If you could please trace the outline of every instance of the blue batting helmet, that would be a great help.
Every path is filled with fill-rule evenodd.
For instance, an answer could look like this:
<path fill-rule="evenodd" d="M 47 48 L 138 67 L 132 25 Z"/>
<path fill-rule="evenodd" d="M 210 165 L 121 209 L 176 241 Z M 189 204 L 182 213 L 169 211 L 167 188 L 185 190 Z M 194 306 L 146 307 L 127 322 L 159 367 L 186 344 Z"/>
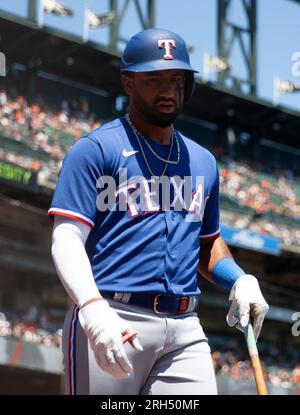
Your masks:
<path fill-rule="evenodd" d="M 140 32 L 133 36 L 128 42 L 121 59 L 121 72 L 147 72 L 172 69 L 184 70 L 186 75 L 185 96 L 186 101 L 191 97 L 194 86 L 194 73 L 198 72 L 191 67 L 188 51 L 184 40 L 177 34 L 168 30 L 162 29 L 149 29 Z"/>

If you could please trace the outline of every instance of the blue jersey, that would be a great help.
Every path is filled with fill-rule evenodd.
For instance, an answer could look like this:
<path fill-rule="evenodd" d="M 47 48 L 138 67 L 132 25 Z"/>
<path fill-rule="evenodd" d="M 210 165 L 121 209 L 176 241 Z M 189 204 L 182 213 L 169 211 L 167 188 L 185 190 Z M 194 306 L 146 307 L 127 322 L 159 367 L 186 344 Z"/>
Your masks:
<path fill-rule="evenodd" d="M 59 176 L 49 214 L 67 216 L 84 222 L 92 228 L 86 243 L 86 249 L 91 265 L 95 281 L 100 291 L 166 293 L 172 295 L 196 295 L 200 293 L 197 283 L 197 266 L 202 238 L 213 238 L 219 235 L 219 176 L 215 159 L 211 153 L 176 130 L 172 150 L 170 155 L 170 145 L 160 145 L 150 139 L 136 136 L 125 118 L 119 118 L 84 136 L 73 145 L 66 155 Z M 173 161 L 167 168 L 163 177 L 160 177 L 166 164 L 156 156 Z"/>

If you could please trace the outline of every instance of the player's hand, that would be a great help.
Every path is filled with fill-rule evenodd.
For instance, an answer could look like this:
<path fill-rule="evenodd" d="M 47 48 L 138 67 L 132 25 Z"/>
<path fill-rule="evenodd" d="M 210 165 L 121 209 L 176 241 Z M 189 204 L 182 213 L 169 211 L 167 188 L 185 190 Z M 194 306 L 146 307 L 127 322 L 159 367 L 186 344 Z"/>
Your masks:
<path fill-rule="evenodd" d="M 246 274 L 237 279 L 230 292 L 229 299 L 232 303 L 226 318 L 227 322 L 230 327 L 234 326 L 243 332 L 249 321 L 253 324 L 253 329 L 256 341 L 260 333 L 264 318 L 269 308 L 262 294 L 257 280 L 253 275 Z"/>
<path fill-rule="evenodd" d="M 111 308 L 106 300 L 100 300 L 89 304 L 80 309 L 79 314 L 79 320 L 88 338 L 96 360 L 100 368 L 111 375 L 116 378 L 127 378 L 132 371 L 132 366 L 126 355 L 122 340 L 122 335 L 124 336 L 133 331 L 126 321 L 118 316 L 118 314 Z M 134 337 L 128 340 L 132 346 L 139 351 L 143 350 L 137 338 Z"/>

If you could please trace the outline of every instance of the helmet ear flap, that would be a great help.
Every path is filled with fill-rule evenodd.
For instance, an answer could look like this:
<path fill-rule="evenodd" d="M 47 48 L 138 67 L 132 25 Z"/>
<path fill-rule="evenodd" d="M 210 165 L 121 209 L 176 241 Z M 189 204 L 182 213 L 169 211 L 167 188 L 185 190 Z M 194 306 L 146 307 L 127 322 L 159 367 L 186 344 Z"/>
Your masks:
<path fill-rule="evenodd" d="M 190 71 L 185 71 L 185 95 L 184 99 L 186 103 L 191 97 L 193 93 L 195 85 L 194 77 L 194 73 Z"/>

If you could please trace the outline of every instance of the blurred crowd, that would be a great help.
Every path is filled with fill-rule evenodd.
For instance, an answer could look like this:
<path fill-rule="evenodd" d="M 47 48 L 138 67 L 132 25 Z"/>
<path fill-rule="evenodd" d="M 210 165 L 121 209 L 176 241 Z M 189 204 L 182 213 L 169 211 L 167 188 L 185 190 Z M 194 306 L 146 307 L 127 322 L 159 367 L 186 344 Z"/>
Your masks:
<path fill-rule="evenodd" d="M 47 346 L 56 347 L 61 347 L 61 340 L 62 332 L 61 328 L 62 324 L 58 324 L 51 320 L 47 311 L 45 310 L 39 312 L 34 306 L 28 312 L 21 316 L 21 315 L 14 312 L 0 312 L 0 336 L 18 339 L 22 338 L 22 340 Z"/>
<path fill-rule="evenodd" d="M 286 245 L 300 245 L 300 228 L 288 226 L 283 224 L 273 223 L 269 220 L 264 218 L 264 216 L 256 215 L 243 215 L 227 210 L 221 209 L 221 223 L 224 225 L 231 226 L 238 229 L 246 229 L 252 231 L 257 232 L 264 235 L 278 238 L 280 241 Z"/>
<path fill-rule="evenodd" d="M 238 204 L 251 208 L 258 214 L 263 214 L 269 212 L 279 215 L 283 215 L 297 219 L 300 219 L 300 183 L 297 184 L 292 171 L 279 169 L 273 170 L 271 174 L 266 173 L 266 168 L 261 166 L 257 163 L 248 163 L 244 161 L 234 162 L 229 159 L 224 159 L 220 164 L 220 188 L 223 193 L 237 201 Z"/>
<path fill-rule="evenodd" d="M 75 141 L 88 132 L 99 127 L 102 123 L 89 113 L 89 108 L 87 100 L 83 97 L 78 100 L 66 100 L 62 101 L 60 108 L 46 103 L 42 97 L 37 96 L 35 103 L 29 103 L 24 96 L 17 94 L 15 90 L 10 91 L 2 89 L 0 92 L 0 135 L 17 141 L 23 144 L 28 148 L 34 151 L 30 154 L 0 148 L 0 158 L 11 162 L 25 168 L 35 171 L 38 175 L 37 180 L 39 185 L 46 186 L 52 188 L 54 187 L 62 161 L 67 150 L 71 145 Z"/>
<path fill-rule="evenodd" d="M 38 96 L 29 102 L 13 88 L 0 90 L 0 136 L 23 144 L 29 151 L 14 151 L 5 146 L 0 146 L 0 159 L 5 160 L 17 165 L 36 172 L 37 184 L 54 190 L 57 177 L 65 153 L 72 143 L 88 132 L 100 126 L 102 122 L 96 119 L 95 115 L 91 113 L 87 99 L 83 97 L 70 100 L 66 99 L 61 102 L 60 107 L 45 101 L 44 97 Z M 252 230 L 277 237 L 287 245 L 295 244 L 300 246 L 300 186 L 298 178 L 294 177 L 293 172 L 289 170 L 272 169 L 268 171 L 265 166 L 243 161 L 237 162 L 223 156 L 218 160 L 220 171 L 220 192 L 238 206 L 245 207 L 250 211 L 249 215 L 243 215 L 231 212 L 223 214 L 222 223 L 236 227 Z M 268 216 L 269 214 L 295 221 L 295 223 L 276 223 Z"/>
<path fill-rule="evenodd" d="M 66 151 L 71 144 L 87 132 L 99 127 L 101 123 L 88 113 L 88 102 L 83 98 L 79 101 L 73 101 L 69 102 L 67 99 L 62 102 L 60 108 L 54 108 L 43 100 L 40 96 L 36 99 L 38 102 L 30 104 L 23 96 L 17 95 L 15 98 L 6 91 L 2 89 L 0 92 L 0 125 L 1 133 L 16 140 L 24 143 L 34 150 L 41 150 L 49 154 L 52 159 L 62 159 Z M 15 91 L 12 95 L 16 95 Z"/>
<path fill-rule="evenodd" d="M 286 357 L 280 357 L 280 351 L 276 357 L 269 354 L 261 354 L 260 359 L 266 382 L 268 382 L 275 386 L 278 386 L 284 388 L 297 388 L 300 394 L 300 364 L 297 360 Z M 216 374 L 224 375 L 236 380 L 253 380 L 253 371 L 251 361 L 237 349 L 233 351 L 234 350 L 223 349 L 225 350 L 217 350 L 212 352 L 213 362 Z"/>

